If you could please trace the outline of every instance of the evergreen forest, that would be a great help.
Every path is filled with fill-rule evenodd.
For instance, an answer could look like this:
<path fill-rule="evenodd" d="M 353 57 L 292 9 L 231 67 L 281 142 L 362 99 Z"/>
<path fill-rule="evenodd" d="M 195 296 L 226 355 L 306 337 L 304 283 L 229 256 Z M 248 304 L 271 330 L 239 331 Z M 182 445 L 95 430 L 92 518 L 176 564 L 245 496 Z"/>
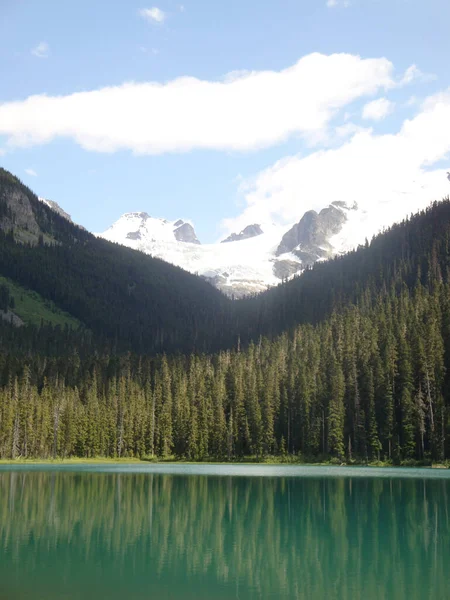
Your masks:
<path fill-rule="evenodd" d="M 162 261 L 96 238 L 52 211 L 10 173 L 0 171 L 0 309 L 4 318 L 0 322 L 0 458 L 128 457 L 193 460 L 286 460 L 350 462 L 387 461 L 397 465 L 406 461 L 443 462 L 450 458 L 450 200 L 444 200 L 396 225 L 350 253 L 306 270 L 303 274 L 260 295 L 240 300 L 227 299 L 207 282 Z M 58 320 L 13 324 L 7 316 L 24 302 L 20 289 L 28 290 L 37 304 L 58 315 Z"/>

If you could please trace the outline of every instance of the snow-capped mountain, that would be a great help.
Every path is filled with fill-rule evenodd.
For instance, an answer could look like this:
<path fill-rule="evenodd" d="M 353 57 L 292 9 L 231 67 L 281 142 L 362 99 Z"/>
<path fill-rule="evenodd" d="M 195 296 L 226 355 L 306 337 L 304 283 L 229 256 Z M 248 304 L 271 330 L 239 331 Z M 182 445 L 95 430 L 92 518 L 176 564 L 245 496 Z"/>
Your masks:
<path fill-rule="evenodd" d="M 306 266 L 346 249 L 333 245 L 332 238 L 341 232 L 351 213 L 357 211 L 356 204 L 350 207 L 343 202 L 335 202 L 319 212 L 311 211 L 306 212 L 298 223 L 288 226 L 250 224 L 238 233 L 233 233 L 220 243 L 202 245 L 198 239 L 191 223 L 182 220 L 172 221 L 151 217 L 145 212 L 126 213 L 107 230 L 99 236 L 157 257 L 207 278 L 217 287 L 226 293 L 237 297 L 262 291 L 303 270 Z"/>
<path fill-rule="evenodd" d="M 318 211 L 308 210 L 301 217 L 299 221 L 286 226 L 251 222 L 240 231 L 232 233 L 218 243 L 201 245 L 191 222 L 181 219 L 174 221 L 152 217 L 146 212 L 125 213 L 106 232 L 96 235 L 154 256 L 204 277 L 228 295 L 237 297 L 262 291 L 298 273 L 314 263 L 351 250 L 383 229 L 401 220 L 411 213 L 424 208 L 434 199 L 443 197 L 447 191 L 442 185 L 444 170 L 439 178 L 425 174 L 422 179 L 411 181 L 394 190 L 372 195 L 368 199 L 362 194 L 362 203 L 335 201 Z M 55 201 L 39 199 L 68 220 L 72 219 Z M 24 208 L 22 218 L 31 232 L 32 225 Z M 450 181 L 450 172 L 445 176 Z"/>
<path fill-rule="evenodd" d="M 176 242 L 196 244 L 200 244 L 193 227 L 190 223 L 180 219 L 173 222 L 157 218 L 153 218 L 145 212 L 137 212 L 133 213 L 126 213 L 107 230 L 101 237 L 113 241 L 135 248 L 143 243 L 152 242 Z"/>
<path fill-rule="evenodd" d="M 428 181 L 425 175 L 423 180 L 410 182 L 398 189 L 369 200 L 363 196 L 361 204 L 355 202 L 335 201 L 317 211 L 307 210 L 297 222 L 285 225 L 249 222 L 241 231 L 233 232 L 220 242 L 201 245 L 191 221 L 179 219 L 174 221 L 152 217 L 146 212 L 126 213 L 104 232 L 96 235 L 162 259 L 207 279 L 226 294 L 237 297 L 259 292 L 297 274 L 314 263 L 351 250 L 383 229 L 401 220 L 411 213 L 426 207 L 433 199 L 443 197 L 441 181 Z M 69 220 L 70 216 L 55 202 L 39 198 L 54 210 Z"/>

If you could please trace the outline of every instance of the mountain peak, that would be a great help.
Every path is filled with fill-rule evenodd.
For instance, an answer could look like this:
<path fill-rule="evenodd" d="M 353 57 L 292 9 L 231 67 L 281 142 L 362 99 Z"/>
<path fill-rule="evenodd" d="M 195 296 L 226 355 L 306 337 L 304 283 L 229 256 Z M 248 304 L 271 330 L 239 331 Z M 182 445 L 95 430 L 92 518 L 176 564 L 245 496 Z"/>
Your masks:
<path fill-rule="evenodd" d="M 233 233 L 221 242 L 222 243 L 232 242 L 247 239 L 258 236 L 264 233 L 260 225 L 258 224 L 252 224 L 245 227 L 239 234 Z"/>
<path fill-rule="evenodd" d="M 359 207 L 355 202 L 351 207 L 345 201 L 334 201 L 329 206 L 324 208 L 318 213 L 314 210 L 307 211 L 303 216 L 283 237 L 277 249 L 276 254 L 278 256 L 288 253 L 294 254 L 306 265 L 311 265 L 318 260 L 332 256 L 334 250 L 330 243 L 330 238 L 339 233 L 347 220 L 347 215 L 350 210 L 355 210 Z"/>
<path fill-rule="evenodd" d="M 45 204 L 55 212 L 66 219 L 71 222 L 73 222 L 71 216 L 65 211 L 60 207 L 58 203 L 52 200 L 46 199 L 41 197 L 37 198 L 43 203 Z"/>
<path fill-rule="evenodd" d="M 175 243 L 179 242 L 199 245 L 200 244 L 192 224 L 180 219 L 173 222 L 162 218 L 152 217 L 145 211 L 131 212 L 123 214 L 107 231 L 100 235 L 106 239 L 120 243 L 125 243 L 137 249 L 145 249 L 149 244 L 168 243 Z"/>
<path fill-rule="evenodd" d="M 183 222 L 182 220 L 178 220 L 174 225 L 174 235 L 177 241 L 187 243 L 200 244 L 194 229 L 190 223 Z M 181 224 L 178 226 L 176 225 Z"/>
<path fill-rule="evenodd" d="M 126 220 L 135 219 L 140 219 L 144 221 L 151 218 L 149 214 L 144 211 L 140 211 L 142 212 L 131 212 L 125 213 L 121 216 L 119 220 L 122 219 L 128 219 Z"/>

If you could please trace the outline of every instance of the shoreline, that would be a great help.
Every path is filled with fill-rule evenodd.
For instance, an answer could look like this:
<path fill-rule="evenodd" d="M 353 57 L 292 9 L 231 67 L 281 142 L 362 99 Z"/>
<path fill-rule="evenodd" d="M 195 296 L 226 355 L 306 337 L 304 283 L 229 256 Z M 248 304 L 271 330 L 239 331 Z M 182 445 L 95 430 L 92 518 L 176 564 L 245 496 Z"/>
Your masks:
<path fill-rule="evenodd" d="M 139 464 L 168 465 L 210 465 L 214 466 L 225 465 L 234 466 L 238 465 L 279 466 L 343 467 L 399 468 L 450 469 L 450 463 L 433 463 L 429 464 L 404 461 L 400 464 L 379 461 L 369 462 L 360 462 L 356 461 L 349 463 L 340 463 L 333 461 L 312 462 L 288 460 L 278 460 L 274 459 L 262 460 L 256 460 L 249 457 L 239 461 L 221 461 L 219 460 L 191 461 L 172 459 L 121 458 L 107 458 L 103 457 L 85 458 L 72 457 L 74 458 L 36 459 L 0 459 L 0 466 L 29 465 L 83 465 L 120 464 L 124 465 L 129 464 L 135 465 Z"/>

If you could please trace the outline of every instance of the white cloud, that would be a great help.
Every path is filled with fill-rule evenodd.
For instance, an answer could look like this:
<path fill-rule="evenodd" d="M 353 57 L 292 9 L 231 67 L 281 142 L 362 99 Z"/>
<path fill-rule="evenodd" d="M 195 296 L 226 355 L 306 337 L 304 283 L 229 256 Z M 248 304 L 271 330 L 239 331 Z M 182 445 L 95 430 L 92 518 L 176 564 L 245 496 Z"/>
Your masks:
<path fill-rule="evenodd" d="M 407 68 L 403 77 L 400 82 L 400 86 L 409 84 L 414 82 L 423 83 L 427 83 L 436 79 L 436 75 L 424 73 L 414 64 Z"/>
<path fill-rule="evenodd" d="M 351 122 L 347 122 L 342 125 L 335 127 L 335 136 L 339 139 L 347 138 L 356 134 L 356 133 L 367 132 L 371 132 L 371 129 L 364 128 L 354 123 Z"/>
<path fill-rule="evenodd" d="M 347 54 L 324 55 L 315 53 L 304 57 L 292 66 L 283 70 L 236 73 L 219 81 L 207 81 L 184 76 L 167 83 L 126 83 L 120 86 L 62 96 L 35 95 L 23 101 L 0 104 L 0 134 L 7 136 L 9 146 L 32 146 L 47 143 L 59 137 L 70 138 L 87 150 L 106 152 L 128 149 L 140 154 L 156 154 L 186 151 L 196 148 L 223 150 L 246 151 L 267 147 L 281 142 L 293 135 L 300 135 L 319 140 L 339 111 L 355 100 L 396 86 L 393 64 L 385 58 L 367 59 Z"/>
<path fill-rule="evenodd" d="M 450 188 L 445 169 L 431 167 L 439 161 L 448 160 L 450 165 L 450 90 L 428 98 L 414 118 L 405 121 L 396 134 L 376 135 L 372 130 L 358 131 L 352 138 L 336 148 L 314 152 L 306 156 L 291 156 L 278 161 L 274 165 L 241 184 L 240 191 L 244 198 L 245 208 L 239 217 L 223 221 L 224 234 L 241 230 L 250 223 L 261 223 L 274 222 L 281 225 L 297 222 L 307 209 L 319 210 L 333 201 L 341 200 L 351 204 L 356 201 L 366 214 L 362 213 L 362 221 L 347 230 L 350 242 L 360 243 L 382 228 L 429 204 L 432 200 L 438 200 L 449 194 Z"/>
<path fill-rule="evenodd" d="M 39 58 L 46 58 L 49 56 L 50 52 L 50 48 L 48 43 L 44 41 L 42 42 L 41 42 L 31 50 L 31 53 L 35 56 Z"/>
<path fill-rule="evenodd" d="M 362 112 L 363 119 L 369 120 L 373 120 L 378 121 L 383 119 L 393 112 L 395 104 L 386 98 L 379 98 L 368 103 L 364 105 Z"/>
<path fill-rule="evenodd" d="M 30 176 L 36 177 L 38 175 L 36 171 L 35 170 L 31 168 L 26 168 L 28 169 L 25 169 L 26 174 L 28 174 Z"/>
<path fill-rule="evenodd" d="M 151 8 L 144 8 L 139 11 L 140 16 L 150 22 L 155 23 L 162 23 L 166 20 L 166 15 L 164 11 L 157 7 L 153 7 Z"/>
<path fill-rule="evenodd" d="M 181 5 L 178 5 L 178 10 L 181 12 L 185 12 L 185 10 L 186 10 L 184 5 L 183 4 L 179 4 Z"/>

